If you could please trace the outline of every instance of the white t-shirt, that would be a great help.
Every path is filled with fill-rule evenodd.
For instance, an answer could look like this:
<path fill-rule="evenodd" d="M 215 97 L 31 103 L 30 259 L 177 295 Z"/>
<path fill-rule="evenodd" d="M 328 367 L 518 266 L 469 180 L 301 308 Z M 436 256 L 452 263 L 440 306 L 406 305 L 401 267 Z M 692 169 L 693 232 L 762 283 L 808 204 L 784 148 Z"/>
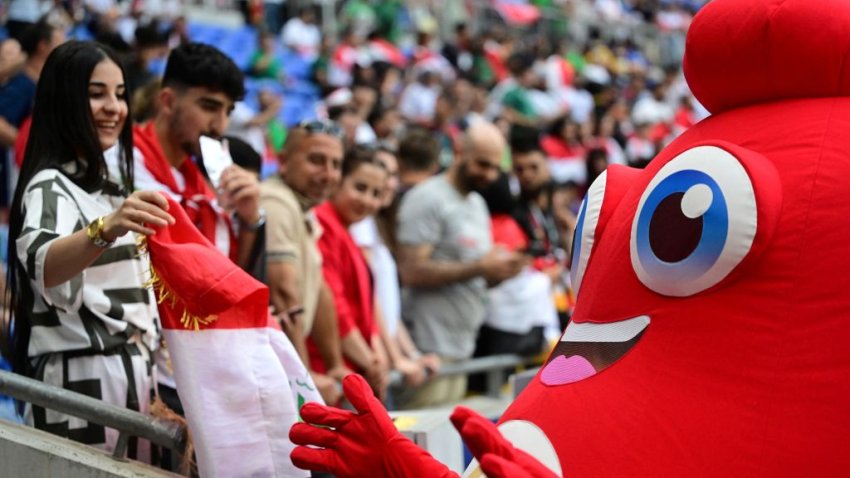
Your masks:
<path fill-rule="evenodd" d="M 528 266 L 518 275 L 489 290 L 489 301 L 484 323 L 497 330 L 519 334 L 524 334 L 530 331 L 532 327 L 537 326 L 549 327 L 558 322 L 557 313 L 552 299 L 551 282 L 547 275 Z"/>
<path fill-rule="evenodd" d="M 308 24 L 304 22 L 298 17 L 294 17 L 285 24 L 282 31 L 282 41 L 284 45 L 294 50 L 303 56 L 314 60 L 318 55 L 321 42 L 321 33 L 318 27 L 314 24 Z"/>
<path fill-rule="evenodd" d="M 371 268 L 373 276 L 377 301 L 381 308 L 388 333 L 392 338 L 396 335 L 401 314 L 400 289 L 396 262 L 380 236 L 374 217 L 369 217 L 349 227 L 349 231 L 356 244 L 362 248 L 369 250 L 371 255 Z"/>
<path fill-rule="evenodd" d="M 406 119 L 416 122 L 429 122 L 433 119 L 437 100 L 441 92 L 441 88 L 438 86 L 429 87 L 419 82 L 414 82 L 407 87 L 402 94 L 399 103 L 399 111 Z"/>

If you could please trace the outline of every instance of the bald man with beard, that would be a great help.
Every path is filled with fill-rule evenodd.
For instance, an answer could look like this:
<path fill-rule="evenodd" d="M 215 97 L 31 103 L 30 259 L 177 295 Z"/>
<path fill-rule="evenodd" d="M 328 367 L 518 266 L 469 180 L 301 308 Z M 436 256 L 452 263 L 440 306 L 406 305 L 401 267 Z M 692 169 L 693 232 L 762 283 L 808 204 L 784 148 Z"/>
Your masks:
<path fill-rule="evenodd" d="M 472 356 L 478 331 L 484 319 L 487 288 L 514 276 L 520 272 L 525 263 L 524 256 L 493 247 L 489 215 L 485 202 L 478 192 L 485 189 L 497 179 L 506 143 L 498 129 L 492 124 L 483 121 L 473 123 L 464 133 L 456 159 L 446 172 L 428 179 L 408 192 L 401 203 L 398 220 L 399 270 L 405 290 L 401 314 L 420 350 L 439 355 L 445 364 L 467 359 Z M 417 408 L 443 405 L 461 399 L 466 393 L 466 375 L 436 379 L 415 390 L 405 390 L 398 399 L 401 408 Z"/>

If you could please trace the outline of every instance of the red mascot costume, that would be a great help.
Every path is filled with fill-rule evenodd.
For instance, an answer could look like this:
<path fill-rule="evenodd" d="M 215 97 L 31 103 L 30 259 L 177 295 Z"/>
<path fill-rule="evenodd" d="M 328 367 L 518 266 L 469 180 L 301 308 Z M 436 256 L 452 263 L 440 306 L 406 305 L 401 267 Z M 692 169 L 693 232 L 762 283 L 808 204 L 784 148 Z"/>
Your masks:
<path fill-rule="evenodd" d="M 688 35 L 684 70 L 694 94 L 714 115 L 689 130 L 658 155 L 644 171 L 613 166 L 591 186 L 579 217 L 572 269 L 579 294 L 573 321 L 540 373 L 500 419 L 499 429 L 465 409 L 458 410 L 452 419 L 489 477 L 718 476 L 848 476 L 850 469 L 850 248 L 850 3 L 846 0 L 713 0 L 696 16 Z M 291 454 L 297 466 L 330 470 L 341 476 L 453 476 L 399 437 L 358 378 L 350 378 L 345 385 L 359 413 L 340 412 L 311 404 L 302 411 L 308 422 L 335 427 L 331 429 L 298 424 L 290 432 L 296 442 L 322 448 L 299 447 Z M 477 463 L 464 476 L 481 475 Z"/>

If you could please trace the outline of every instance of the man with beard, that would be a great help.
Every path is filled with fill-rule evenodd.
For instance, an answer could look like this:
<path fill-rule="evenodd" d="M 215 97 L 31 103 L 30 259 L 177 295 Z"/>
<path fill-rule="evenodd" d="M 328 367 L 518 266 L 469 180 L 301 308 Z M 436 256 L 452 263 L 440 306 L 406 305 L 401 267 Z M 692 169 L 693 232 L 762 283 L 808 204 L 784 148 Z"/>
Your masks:
<path fill-rule="evenodd" d="M 137 190 L 161 190 L 181 204 L 197 228 L 221 252 L 245 270 L 252 270 L 254 242 L 265 219 L 259 204 L 260 190 L 256 175 L 236 165 L 228 166 L 221 175 L 218 188 L 214 189 L 203 168 L 199 138 L 203 135 L 218 139 L 226 131 L 235 102 L 244 96 L 243 75 L 231 60 L 212 46 L 188 42 L 171 51 L 157 98 L 157 115 L 147 124 L 134 127 L 133 135 L 135 150 L 134 182 Z M 166 351 L 162 347 L 157 358 L 159 387 L 163 401 L 178 413 L 182 413 Z"/>
<path fill-rule="evenodd" d="M 519 206 L 515 215 L 529 239 L 529 251 L 537 259 L 545 260 L 546 265 L 554 266 L 565 255 L 564 246 L 553 211 L 552 197 L 554 189 L 550 169 L 544 153 L 538 145 L 522 148 L 514 147 L 512 155 L 513 171 L 520 188 Z M 553 270 L 552 274 L 557 276 L 558 271 Z"/>
<path fill-rule="evenodd" d="M 506 142 L 498 129 L 491 124 L 482 121 L 473 123 L 463 134 L 457 159 L 446 172 L 422 182 L 405 195 L 400 207 L 398 229 L 400 275 L 406 291 L 403 301 L 402 317 L 409 326 L 413 339 L 423 352 L 438 354 L 445 364 L 472 357 L 478 330 L 483 321 L 488 287 L 518 274 L 525 264 L 524 256 L 493 247 L 489 215 L 486 204 L 478 192 L 496 181 Z M 405 390 L 399 398 L 400 408 L 416 408 L 437 406 L 462 399 L 466 391 L 466 375 L 436 379 L 416 390 Z"/>

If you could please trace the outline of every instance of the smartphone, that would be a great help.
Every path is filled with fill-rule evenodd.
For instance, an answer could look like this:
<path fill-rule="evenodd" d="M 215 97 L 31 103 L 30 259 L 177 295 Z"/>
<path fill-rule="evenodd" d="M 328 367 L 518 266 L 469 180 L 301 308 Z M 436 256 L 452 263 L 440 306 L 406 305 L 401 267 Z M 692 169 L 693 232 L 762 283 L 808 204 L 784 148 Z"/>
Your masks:
<path fill-rule="evenodd" d="M 233 163 L 226 140 L 222 142 L 207 136 L 201 136 L 200 140 L 201 154 L 204 167 L 215 190 L 219 190 L 222 172 Z"/>

